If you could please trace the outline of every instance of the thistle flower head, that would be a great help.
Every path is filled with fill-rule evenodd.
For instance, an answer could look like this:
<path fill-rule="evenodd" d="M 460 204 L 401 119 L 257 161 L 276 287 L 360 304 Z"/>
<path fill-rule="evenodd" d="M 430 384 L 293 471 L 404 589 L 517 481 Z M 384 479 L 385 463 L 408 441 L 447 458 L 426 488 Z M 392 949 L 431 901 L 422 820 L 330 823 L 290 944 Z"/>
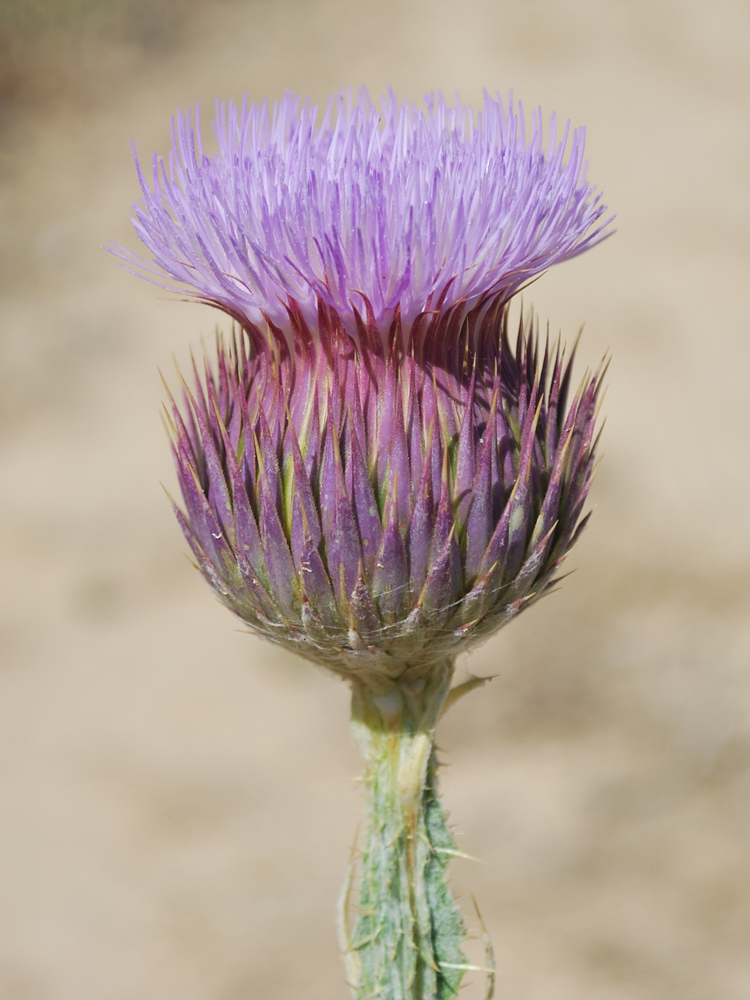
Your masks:
<path fill-rule="evenodd" d="M 533 322 L 523 322 L 515 339 L 508 331 L 508 299 L 549 265 L 584 251 L 606 234 L 600 198 L 584 179 L 582 130 L 543 142 L 540 114 L 533 116 L 528 136 L 521 111 L 486 96 L 481 114 L 435 99 L 423 111 L 388 98 L 379 112 L 363 92 L 356 104 L 340 96 L 316 125 L 316 109 L 289 94 L 276 106 L 217 108 L 218 154 L 206 157 L 189 115 L 177 117 L 169 169 L 155 157 L 152 188 L 142 179 L 144 206 L 136 208 L 135 226 L 152 259 L 128 258 L 158 282 L 220 307 L 239 323 L 236 330 L 170 413 L 174 452 L 186 511 L 175 510 L 200 568 L 222 601 L 256 631 L 347 677 L 375 685 L 381 680 L 422 677 L 438 661 L 450 662 L 463 644 L 486 636 L 546 592 L 578 532 L 593 470 L 599 375 L 585 378 L 569 400 L 572 371 L 559 346 L 539 345 Z"/>

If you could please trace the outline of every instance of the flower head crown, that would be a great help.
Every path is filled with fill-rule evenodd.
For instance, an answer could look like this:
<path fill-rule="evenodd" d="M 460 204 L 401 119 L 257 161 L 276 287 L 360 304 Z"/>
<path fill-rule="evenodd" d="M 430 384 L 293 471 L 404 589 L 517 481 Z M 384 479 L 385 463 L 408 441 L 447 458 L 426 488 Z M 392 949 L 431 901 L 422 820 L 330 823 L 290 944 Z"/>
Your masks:
<path fill-rule="evenodd" d="M 348 93 L 331 99 L 324 113 L 290 93 L 275 105 L 217 104 L 215 129 L 219 152 L 211 157 L 203 152 L 198 111 L 173 119 L 173 146 L 168 165 L 154 155 L 151 188 L 138 166 L 145 205 L 136 207 L 134 225 L 152 259 L 129 258 L 142 271 L 173 290 L 187 290 L 236 317 L 242 325 L 270 320 L 281 328 L 288 323 L 287 303 L 294 300 L 308 325 L 315 328 L 319 303 L 335 310 L 348 332 L 355 333 L 355 315 L 369 309 L 378 327 L 388 329 L 398 308 L 407 331 L 421 312 L 462 302 L 468 309 L 486 296 L 508 298 L 547 267 L 584 251 L 603 237 L 608 223 L 599 193 L 587 182 L 584 158 L 585 130 L 565 126 L 559 139 L 553 115 L 546 144 L 541 111 L 533 112 L 528 130 L 521 105 L 487 95 L 477 116 L 468 105 L 448 106 L 442 96 L 428 99 L 424 108 L 398 101 L 391 91 L 378 109 L 363 89 L 355 102 Z"/>

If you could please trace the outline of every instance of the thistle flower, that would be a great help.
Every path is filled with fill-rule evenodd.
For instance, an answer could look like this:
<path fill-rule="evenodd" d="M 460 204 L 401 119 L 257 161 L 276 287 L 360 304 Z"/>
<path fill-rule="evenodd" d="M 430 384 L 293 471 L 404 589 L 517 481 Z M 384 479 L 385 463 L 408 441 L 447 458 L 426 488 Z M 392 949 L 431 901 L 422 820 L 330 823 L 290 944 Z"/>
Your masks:
<path fill-rule="evenodd" d="M 185 511 L 174 509 L 201 570 L 221 600 L 255 631 L 344 677 L 353 685 L 353 728 L 367 760 L 371 824 L 362 861 L 359 918 L 354 936 L 342 931 L 349 975 L 358 997 L 421 1000 L 454 996 L 466 965 L 461 952 L 463 925 L 445 883 L 445 865 L 454 848 L 435 791 L 434 727 L 448 697 L 455 655 L 469 643 L 484 638 L 550 589 L 561 562 L 580 532 L 593 469 L 600 374 L 585 377 L 571 399 L 571 365 L 560 345 L 540 344 L 533 321 L 522 321 L 514 340 L 508 331 L 508 301 L 547 266 L 578 254 L 603 238 L 608 224 L 599 194 L 585 181 L 583 129 L 543 143 L 541 113 L 534 114 L 528 139 L 521 109 L 486 96 L 481 114 L 434 98 L 421 110 L 388 97 L 379 111 L 363 91 L 357 102 L 339 96 L 316 125 L 317 109 L 288 94 L 276 107 L 217 106 L 218 154 L 204 155 L 197 116 L 177 116 L 168 168 L 155 156 L 151 188 L 139 170 L 145 204 L 136 207 L 134 225 L 152 258 L 120 254 L 149 280 L 219 307 L 238 323 L 228 343 L 218 338 L 216 362 L 207 362 L 168 417 Z"/>

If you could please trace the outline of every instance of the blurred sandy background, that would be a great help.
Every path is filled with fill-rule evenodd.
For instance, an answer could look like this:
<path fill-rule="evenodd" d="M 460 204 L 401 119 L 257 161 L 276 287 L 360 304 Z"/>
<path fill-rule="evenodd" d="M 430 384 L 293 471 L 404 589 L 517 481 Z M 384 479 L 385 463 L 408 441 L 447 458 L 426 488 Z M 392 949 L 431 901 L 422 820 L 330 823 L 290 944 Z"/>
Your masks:
<path fill-rule="evenodd" d="M 462 702 L 443 726 L 444 790 L 463 849 L 487 864 L 455 863 L 453 881 L 468 914 L 474 891 L 496 944 L 501 1000 L 748 1000 L 750 989 L 750 561 L 747 286 L 750 251 L 750 8 L 740 0 L 491 0 L 149 2 L 145 0 L 0 0 L 0 645 L 0 999 L 16 1000 L 345 1000 L 332 921 L 334 904 L 359 816 L 358 760 L 348 740 L 346 688 L 242 634 L 191 568 L 159 484 L 174 482 L 158 412 L 162 395 L 158 374 L 213 330 L 218 317 L 203 307 L 181 304 L 121 271 L 99 246 L 110 239 L 135 247 L 127 217 L 137 190 L 129 148 L 168 150 L 170 114 L 199 100 L 210 110 L 215 96 L 279 96 L 287 86 L 319 98 L 350 82 L 415 98 L 436 87 L 477 101 L 483 85 L 588 125 L 590 173 L 618 214 L 618 234 L 599 249 L 548 274 L 526 295 L 552 327 L 572 337 L 583 322 L 582 364 L 613 350 L 602 466 L 595 487 L 596 514 L 562 590 L 469 658 L 472 671 L 500 674 L 488 690 Z M 462 994 L 471 1000 L 484 996 L 478 977 Z"/>

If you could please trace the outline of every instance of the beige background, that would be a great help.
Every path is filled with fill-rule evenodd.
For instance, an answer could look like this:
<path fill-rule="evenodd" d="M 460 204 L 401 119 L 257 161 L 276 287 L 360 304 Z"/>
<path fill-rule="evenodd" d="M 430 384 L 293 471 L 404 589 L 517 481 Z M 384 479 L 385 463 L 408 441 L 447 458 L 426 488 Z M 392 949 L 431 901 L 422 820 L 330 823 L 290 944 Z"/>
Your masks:
<path fill-rule="evenodd" d="M 460 704 L 441 730 L 445 793 L 463 849 L 486 863 L 455 863 L 453 881 L 468 914 L 474 891 L 495 942 L 502 1000 L 746 1000 L 750 995 L 750 475 L 748 471 L 748 263 L 750 259 L 750 8 L 740 0 L 540 0 L 235 2 L 154 5 L 141 0 L 8 0 L 0 9 L 0 233 L 0 589 L 0 999 L 11 1000 L 345 1000 L 331 915 L 361 806 L 343 686 L 241 633 L 192 569 L 158 482 L 174 483 L 159 417 L 159 374 L 212 331 L 218 317 L 203 307 L 181 304 L 121 271 L 99 246 L 110 239 L 136 247 L 126 219 L 137 188 L 128 145 L 167 151 L 172 111 L 213 97 L 279 95 L 286 86 L 319 97 L 350 82 L 414 97 L 438 87 L 476 101 L 485 85 L 588 125 L 590 173 L 618 214 L 618 234 L 603 246 L 543 277 L 526 298 L 570 338 L 584 321 L 583 365 L 613 351 L 596 514 L 561 591 L 471 656 L 461 669 L 499 674 L 489 689 Z M 469 1000 L 483 996 L 479 977 L 462 994 Z"/>

